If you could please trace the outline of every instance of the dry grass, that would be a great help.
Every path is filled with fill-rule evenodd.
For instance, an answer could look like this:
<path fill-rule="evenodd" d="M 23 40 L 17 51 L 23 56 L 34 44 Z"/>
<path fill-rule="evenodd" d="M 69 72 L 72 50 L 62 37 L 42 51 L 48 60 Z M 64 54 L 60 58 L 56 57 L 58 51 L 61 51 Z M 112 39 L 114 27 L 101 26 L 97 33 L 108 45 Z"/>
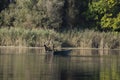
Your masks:
<path fill-rule="evenodd" d="M 74 47 L 89 48 L 99 48 L 103 49 L 104 48 L 108 48 L 113 49 L 120 48 L 120 33 L 116 32 L 100 32 L 92 30 L 78 31 L 72 30 L 74 31 L 67 32 L 63 33 L 62 38 L 64 38 L 63 42 L 67 42 L 65 43 L 68 44 Z M 67 46 L 66 44 L 65 46 Z"/>
<path fill-rule="evenodd" d="M 45 29 L 47 30 L 39 29 L 30 29 L 14 28 L 9 29 L 5 28 L 1 28 L 0 31 L 0 46 L 27 46 L 38 47 L 43 46 L 44 42 L 52 42 L 57 46 L 62 47 L 60 46 L 65 47 L 72 47 L 89 48 L 101 48 L 101 49 L 105 48 L 116 49 L 120 48 L 120 33 L 116 32 L 100 32 L 92 30 L 87 30 L 83 31 L 77 30 L 65 31 L 61 33 L 59 33 L 53 30 L 49 30 Z"/>

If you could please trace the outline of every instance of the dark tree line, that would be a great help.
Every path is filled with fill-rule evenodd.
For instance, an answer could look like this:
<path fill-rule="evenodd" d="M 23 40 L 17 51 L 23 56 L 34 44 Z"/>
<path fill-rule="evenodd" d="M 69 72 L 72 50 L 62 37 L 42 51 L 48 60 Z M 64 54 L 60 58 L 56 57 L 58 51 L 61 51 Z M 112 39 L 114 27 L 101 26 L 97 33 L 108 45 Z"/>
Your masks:
<path fill-rule="evenodd" d="M 0 0 L 0 11 L 8 7 L 10 3 L 13 3 L 15 1 L 13 0 Z"/>
<path fill-rule="evenodd" d="M 82 29 L 87 28 L 91 29 L 91 28 L 99 30 L 106 30 L 119 31 L 120 29 L 120 1 L 118 0 L 1 0 L 0 3 L 0 11 L 1 9 L 0 18 L 0 26 L 5 27 L 5 26 L 14 27 L 19 27 L 30 28 L 35 27 L 55 29 L 57 30 L 78 28 Z"/>

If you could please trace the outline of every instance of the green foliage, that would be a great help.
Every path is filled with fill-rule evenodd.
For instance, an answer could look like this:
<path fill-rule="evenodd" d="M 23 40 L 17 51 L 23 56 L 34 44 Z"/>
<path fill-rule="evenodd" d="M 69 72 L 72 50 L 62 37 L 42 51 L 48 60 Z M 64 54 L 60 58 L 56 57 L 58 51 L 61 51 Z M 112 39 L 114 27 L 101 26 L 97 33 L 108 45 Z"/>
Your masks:
<path fill-rule="evenodd" d="M 12 3 L 9 5 L 6 4 L 10 2 L 7 2 L 7 0 L 3 1 L 4 0 L 0 1 L 5 4 L 1 5 L 1 6 L 5 5 L 9 6 L 5 8 L 7 9 L 3 9 L 0 14 L 0 27 L 19 27 L 30 28 L 30 29 L 38 27 L 43 28 L 59 30 L 60 29 L 64 29 L 83 28 L 91 28 L 99 30 L 103 30 L 120 31 L 120 26 L 119 28 L 120 22 L 119 24 L 120 10 L 120 1 L 118 0 L 78 0 L 15 0 L 15 3 Z"/>
<path fill-rule="evenodd" d="M 89 4 L 89 8 L 87 14 L 86 12 L 87 16 L 87 20 L 93 20 L 95 25 L 95 23 L 96 23 L 98 27 L 99 30 L 100 28 L 104 30 L 105 29 L 111 30 L 115 30 L 119 28 L 116 24 L 118 24 L 117 20 L 118 21 L 119 21 L 117 17 L 119 17 L 116 15 L 118 15 L 120 10 L 118 8 L 120 7 L 117 5 L 120 5 L 120 1 L 116 0 L 107 0 L 109 1 L 105 0 L 100 0 L 96 2 L 91 2 L 93 3 Z"/>
<path fill-rule="evenodd" d="M 106 14 L 102 17 L 101 22 L 101 26 L 104 28 L 112 29 L 113 28 L 112 24 L 113 26 L 114 21 L 112 17 L 112 14 Z"/>
<path fill-rule="evenodd" d="M 114 17 L 114 19 L 113 30 L 115 30 L 119 31 L 120 29 L 120 12 L 115 19 Z"/>
<path fill-rule="evenodd" d="M 11 27 L 9 26 L 18 27 L 23 27 L 27 28 L 40 27 L 47 25 L 46 23 L 48 22 L 44 21 L 48 18 L 47 17 L 44 10 L 43 11 L 43 6 L 42 8 L 41 3 L 42 5 L 41 0 L 34 0 L 36 1 L 30 0 L 24 0 L 22 1 L 16 0 L 16 4 L 13 4 L 9 5 L 9 8 L 2 11 L 0 17 L 2 26 L 7 26 Z"/>
<path fill-rule="evenodd" d="M 107 29 L 111 29 L 115 31 L 118 31 L 120 28 L 120 13 L 116 16 L 118 17 L 112 18 L 112 14 L 106 14 L 102 17 L 101 22 L 101 26 L 106 29 L 107 27 Z"/>
<path fill-rule="evenodd" d="M 10 9 L 6 9 L 2 11 L 0 15 L 1 21 L 2 26 L 9 26 L 7 27 L 12 26 L 13 26 L 13 23 L 15 19 L 16 14 L 15 16 L 15 9 L 14 11 L 15 6 L 12 4 L 9 6 L 14 8 Z"/>

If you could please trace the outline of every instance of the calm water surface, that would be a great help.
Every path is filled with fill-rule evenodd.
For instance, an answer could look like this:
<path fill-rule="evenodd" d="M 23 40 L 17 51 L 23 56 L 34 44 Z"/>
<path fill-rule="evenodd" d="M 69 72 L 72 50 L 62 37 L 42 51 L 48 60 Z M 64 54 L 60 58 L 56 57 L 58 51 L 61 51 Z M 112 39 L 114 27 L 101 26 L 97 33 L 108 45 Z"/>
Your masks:
<path fill-rule="evenodd" d="M 54 56 L 51 54 L 45 54 L 43 50 L 39 49 L 28 49 L 10 48 L 0 48 L 0 80 L 120 80 L 120 50 L 79 50 L 81 49 L 74 50 L 72 51 L 70 56 Z"/>

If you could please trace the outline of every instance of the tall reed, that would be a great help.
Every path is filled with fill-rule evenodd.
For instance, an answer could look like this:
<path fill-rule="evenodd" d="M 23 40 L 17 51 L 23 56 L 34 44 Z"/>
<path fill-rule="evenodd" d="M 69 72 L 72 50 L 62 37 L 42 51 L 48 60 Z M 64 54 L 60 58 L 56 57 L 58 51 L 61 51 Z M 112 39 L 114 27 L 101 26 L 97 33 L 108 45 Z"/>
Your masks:
<path fill-rule="evenodd" d="M 116 32 L 100 32 L 92 30 L 83 30 L 85 31 L 79 30 L 75 30 L 65 31 L 61 33 L 59 32 L 53 31 L 55 30 L 41 29 L 31 29 L 15 28 L 9 28 L 11 29 L 5 28 L 1 28 L 0 31 L 0 46 L 26 46 L 39 47 L 44 45 L 44 42 L 48 42 L 52 41 L 56 46 L 65 47 L 72 47 L 89 48 L 99 48 L 103 49 L 104 48 L 117 49 L 119 48 L 120 50 L 120 33 Z"/>
<path fill-rule="evenodd" d="M 104 48 L 108 48 L 113 49 L 120 48 L 120 33 L 116 32 L 102 32 L 91 30 L 87 30 L 81 31 L 74 30 L 70 31 L 62 33 L 63 35 L 60 37 L 63 38 L 63 44 L 64 42 L 63 46 L 67 46 L 68 45 L 64 45 L 66 44 L 64 43 L 69 44 L 68 46 L 84 48 L 99 48 L 103 49 Z"/>

